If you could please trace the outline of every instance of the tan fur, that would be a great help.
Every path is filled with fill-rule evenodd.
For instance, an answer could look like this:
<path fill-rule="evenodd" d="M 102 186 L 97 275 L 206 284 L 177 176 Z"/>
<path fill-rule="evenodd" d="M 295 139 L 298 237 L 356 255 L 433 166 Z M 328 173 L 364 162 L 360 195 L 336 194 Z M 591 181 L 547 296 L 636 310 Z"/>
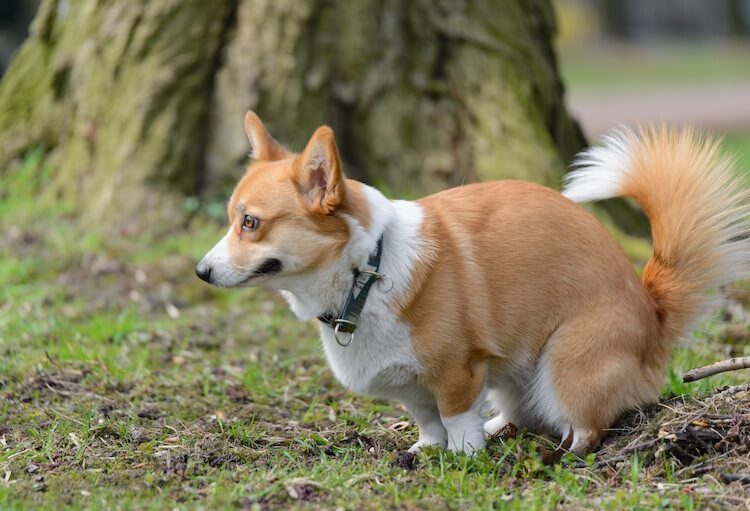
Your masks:
<path fill-rule="evenodd" d="M 244 126 L 246 134 L 252 146 L 252 155 L 255 160 L 264 161 L 275 161 L 289 158 L 293 155 L 276 141 L 268 132 L 259 117 L 253 111 L 248 111 L 245 116 L 244 121 Z"/>
<path fill-rule="evenodd" d="M 654 252 L 644 269 L 643 281 L 658 305 L 665 337 L 673 339 L 684 331 L 707 302 L 702 292 L 717 281 L 717 275 L 726 270 L 723 266 L 727 239 L 721 238 L 737 230 L 725 230 L 724 225 L 732 219 L 730 215 L 720 216 L 721 212 L 747 203 L 748 191 L 738 182 L 729 157 L 721 154 L 719 140 L 703 141 L 690 130 L 678 132 L 662 128 L 646 130 L 634 160 L 632 177 L 623 185 L 623 195 L 629 195 L 637 200 L 649 217 L 654 241 Z"/>
<path fill-rule="evenodd" d="M 329 215 L 346 199 L 346 187 L 344 183 L 344 176 L 339 154 L 332 129 L 326 125 L 318 128 L 309 141 L 302 155 L 295 159 L 292 168 L 292 179 L 301 196 L 306 198 L 309 202 L 309 209 L 313 213 Z"/>
<path fill-rule="evenodd" d="M 343 213 L 350 215 L 357 220 L 360 225 L 366 230 L 370 228 L 371 222 L 371 218 L 369 209 L 367 205 L 367 201 L 364 195 L 363 186 L 360 182 L 346 178 L 345 182 L 347 199 L 339 210 Z"/>
<path fill-rule="evenodd" d="M 587 364 L 592 342 L 602 354 L 643 350 L 655 318 L 653 304 L 623 252 L 600 223 L 578 205 L 539 185 L 518 181 L 503 181 L 452 189 L 420 200 L 425 212 L 424 232 L 433 256 L 418 269 L 414 293 L 401 310 L 402 317 L 414 326 L 415 346 L 427 370 L 427 383 L 437 391 L 441 413 L 453 415 L 467 410 L 483 385 L 485 372 L 499 372 L 509 369 L 528 353 L 538 357 L 553 334 L 564 338 L 550 353 L 556 367 L 562 368 L 557 379 L 574 407 L 582 387 L 590 383 L 565 377 L 566 366 L 578 364 L 573 373 L 580 374 L 581 363 L 594 381 L 605 375 L 598 363 Z M 597 339 L 596 320 L 615 306 L 620 319 L 606 321 L 607 329 L 621 322 L 623 330 L 630 330 L 625 346 L 609 346 Z M 566 326 L 569 336 L 557 330 L 578 314 L 590 319 Z M 603 389 L 600 399 L 608 399 Z"/>

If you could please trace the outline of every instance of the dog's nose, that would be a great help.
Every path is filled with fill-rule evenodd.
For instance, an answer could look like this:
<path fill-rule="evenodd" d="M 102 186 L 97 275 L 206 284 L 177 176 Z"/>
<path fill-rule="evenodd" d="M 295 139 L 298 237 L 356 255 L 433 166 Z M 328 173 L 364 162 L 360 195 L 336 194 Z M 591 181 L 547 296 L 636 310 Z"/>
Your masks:
<path fill-rule="evenodd" d="M 204 281 L 210 283 L 210 281 L 212 270 L 210 266 L 199 263 L 196 267 L 195 271 L 197 276 Z"/>

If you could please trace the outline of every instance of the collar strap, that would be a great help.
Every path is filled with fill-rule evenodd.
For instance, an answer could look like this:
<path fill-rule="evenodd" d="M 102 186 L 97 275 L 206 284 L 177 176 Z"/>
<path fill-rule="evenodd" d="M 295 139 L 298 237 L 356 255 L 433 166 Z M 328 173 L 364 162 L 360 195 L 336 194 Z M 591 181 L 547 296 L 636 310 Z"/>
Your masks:
<path fill-rule="evenodd" d="M 334 329 L 334 335 L 338 344 L 345 348 L 353 342 L 354 334 L 358 324 L 359 317 L 363 309 L 370 290 L 375 281 L 381 279 L 383 275 L 378 273 L 381 260 L 383 245 L 383 236 L 378 239 L 376 250 L 369 255 L 367 263 L 367 269 L 361 271 L 355 268 L 353 272 L 353 282 L 343 310 L 339 315 L 328 313 L 318 316 L 318 320 Z"/>

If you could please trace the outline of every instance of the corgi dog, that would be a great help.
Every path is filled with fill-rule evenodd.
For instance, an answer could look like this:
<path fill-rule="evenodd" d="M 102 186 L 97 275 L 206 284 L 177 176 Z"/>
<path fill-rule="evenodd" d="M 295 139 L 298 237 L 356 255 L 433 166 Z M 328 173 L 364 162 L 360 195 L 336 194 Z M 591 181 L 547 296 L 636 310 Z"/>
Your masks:
<path fill-rule="evenodd" d="M 566 178 L 563 193 L 536 184 L 513 180 L 472 184 L 450 189 L 414 201 L 390 200 L 373 187 L 346 178 L 332 129 L 318 127 L 301 153 L 293 153 L 274 140 L 256 114 L 248 112 L 243 123 L 252 148 L 252 160 L 228 202 L 229 230 L 196 266 L 198 277 L 219 287 L 255 286 L 280 291 L 299 320 L 318 320 L 325 355 L 338 381 L 353 391 L 401 402 L 418 425 L 419 436 L 411 451 L 430 445 L 471 453 L 483 448 L 487 438 L 508 423 L 565 439 L 572 452 L 581 453 L 597 448 L 606 430 L 625 411 L 657 400 L 672 346 L 712 301 L 705 291 L 749 275 L 748 193 L 735 176 L 731 161 L 720 154 L 719 144 L 685 129 L 619 129 L 605 138 L 602 145 L 583 152 Z M 640 279 L 622 249 L 600 222 L 578 203 L 620 196 L 632 197 L 644 209 L 652 227 L 653 251 Z"/>

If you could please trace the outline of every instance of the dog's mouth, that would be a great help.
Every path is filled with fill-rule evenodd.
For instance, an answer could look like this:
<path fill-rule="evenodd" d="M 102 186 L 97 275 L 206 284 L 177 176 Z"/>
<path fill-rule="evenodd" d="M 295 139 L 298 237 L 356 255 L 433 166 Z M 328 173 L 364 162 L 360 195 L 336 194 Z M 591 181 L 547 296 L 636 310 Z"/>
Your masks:
<path fill-rule="evenodd" d="M 281 272 L 283 266 L 281 260 L 274 258 L 269 258 L 262 263 L 259 267 L 255 269 L 251 275 L 242 282 L 243 284 L 256 279 L 272 276 Z"/>

